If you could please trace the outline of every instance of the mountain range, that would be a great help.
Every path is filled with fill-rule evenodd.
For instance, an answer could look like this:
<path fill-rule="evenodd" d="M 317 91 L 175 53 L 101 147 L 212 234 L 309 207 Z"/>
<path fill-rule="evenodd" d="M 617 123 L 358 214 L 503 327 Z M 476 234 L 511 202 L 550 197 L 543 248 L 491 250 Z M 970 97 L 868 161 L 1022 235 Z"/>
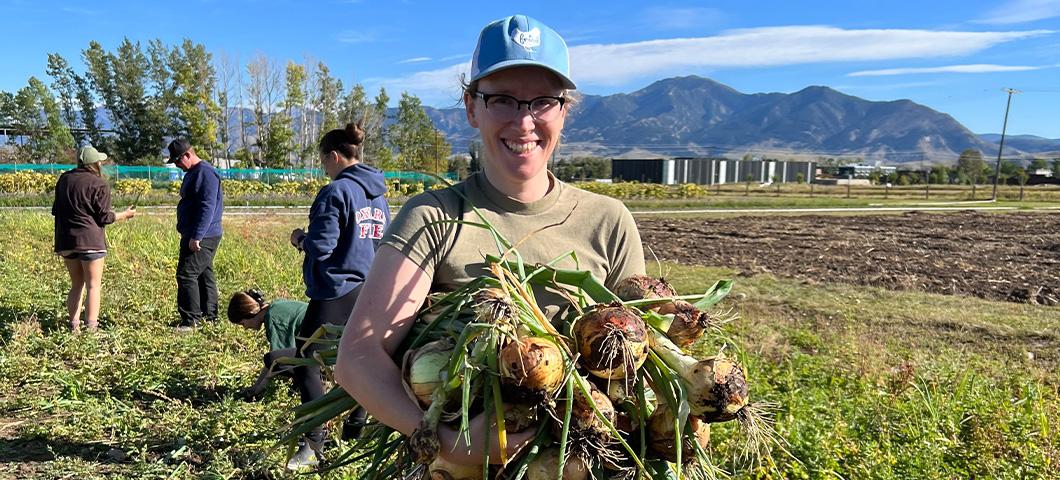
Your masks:
<path fill-rule="evenodd" d="M 908 100 L 870 101 L 823 86 L 811 86 L 793 93 L 766 93 L 746 94 L 705 77 L 687 76 L 661 80 L 635 92 L 603 96 L 583 95 L 569 114 L 561 156 L 582 154 L 647 158 L 666 156 L 692 156 L 715 155 L 739 158 L 746 155 L 780 158 L 860 157 L 891 164 L 913 162 L 952 163 L 965 148 L 979 149 L 988 158 L 997 154 L 999 135 L 976 135 L 949 115 Z M 428 109 L 428 115 L 459 152 L 465 151 L 477 133 L 467 125 L 462 108 Z M 1025 158 L 1045 152 L 1060 151 L 1060 141 L 1023 135 L 1006 137 L 1005 156 Z"/>
<path fill-rule="evenodd" d="M 568 116 L 559 158 L 583 155 L 636 158 L 691 156 L 757 157 L 790 159 L 861 158 L 867 163 L 954 163 L 963 149 L 979 149 L 985 158 L 996 158 L 1000 134 L 975 134 L 949 115 L 908 100 L 870 101 L 823 86 L 810 86 L 793 93 L 762 93 L 746 94 L 705 77 L 687 76 L 660 80 L 638 91 L 604 96 L 580 95 Z M 467 124 L 463 107 L 442 109 L 425 107 L 429 117 L 452 145 L 455 153 L 464 153 L 479 134 Z M 1060 158 L 1060 140 L 1029 135 L 1005 135 L 1006 158 Z M 233 143 L 238 143 L 239 115 L 252 119 L 251 110 L 235 108 L 228 127 Z M 111 128 L 105 109 L 96 111 L 105 129 Z M 389 118 L 396 118 L 397 108 L 390 108 Z"/>

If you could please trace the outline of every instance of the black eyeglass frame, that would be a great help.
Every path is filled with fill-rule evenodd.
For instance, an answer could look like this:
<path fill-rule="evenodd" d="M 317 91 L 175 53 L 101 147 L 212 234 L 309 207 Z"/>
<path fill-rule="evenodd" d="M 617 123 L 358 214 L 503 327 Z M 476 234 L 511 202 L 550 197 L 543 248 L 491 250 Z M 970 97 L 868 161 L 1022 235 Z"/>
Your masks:
<path fill-rule="evenodd" d="M 562 110 L 567 102 L 566 98 L 559 96 L 541 96 L 535 97 L 529 100 L 522 100 L 510 95 L 504 94 L 493 94 L 476 91 L 473 95 L 482 99 L 487 110 L 489 110 L 489 99 L 498 97 L 510 99 L 516 103 L 516 109 L 513 111 L 517 114 L 523 105 L 527 105 L 527 110 L 534 119 L 539 119 L 530 106 L 535 102 L 542 99 L 549 99 L 559 101 L 559 109 Z"/>

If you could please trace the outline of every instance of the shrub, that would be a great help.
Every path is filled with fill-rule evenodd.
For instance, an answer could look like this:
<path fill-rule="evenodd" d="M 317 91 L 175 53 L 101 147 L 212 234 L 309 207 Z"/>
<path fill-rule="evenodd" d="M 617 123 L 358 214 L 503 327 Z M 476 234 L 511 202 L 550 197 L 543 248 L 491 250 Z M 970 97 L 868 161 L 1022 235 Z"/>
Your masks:
<path fill-rule="evenodd" d="M 118 194 L 133 195 L 140 195 L 150 193 L 152 189 L 151 181 L 146 179 L 124 179 L 116 181 L 113 191 Z"/>
<path fill-rule="evenodd" d="M 30 171 L 19 171 L 14 173 L 0 174 L 0 193 L 33 194 L 46 193 L 53 192 L 59 175 L 46 174 Z"/>

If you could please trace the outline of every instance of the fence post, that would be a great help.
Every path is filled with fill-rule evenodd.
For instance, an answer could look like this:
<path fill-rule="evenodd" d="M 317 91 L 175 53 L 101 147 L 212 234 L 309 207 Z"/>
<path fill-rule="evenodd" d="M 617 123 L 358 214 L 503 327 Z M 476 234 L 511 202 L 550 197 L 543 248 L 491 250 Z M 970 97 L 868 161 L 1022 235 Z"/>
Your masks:
<path fill-rule="evenodd" d="M 851 198 L 851 192 L 852 174 L 848 174 L 847 181 L 847 192 L 846 197 L 847 199 Z"/>

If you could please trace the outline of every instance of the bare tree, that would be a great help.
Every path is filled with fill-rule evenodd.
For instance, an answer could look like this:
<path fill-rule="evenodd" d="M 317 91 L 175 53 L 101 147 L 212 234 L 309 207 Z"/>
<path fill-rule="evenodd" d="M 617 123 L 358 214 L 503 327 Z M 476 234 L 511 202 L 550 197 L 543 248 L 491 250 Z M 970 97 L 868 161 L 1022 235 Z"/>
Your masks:
<path fill-rule="evenodd" d="M 272 61 L 263 54 L 259 53 L 246 67 L 249 80 L 247 87 L 247 94 L 250 105 L 253 111 L 253 119 L 255 131 L 255 145 L 259 159 L 263 160 L 271 157 L 269 150 L 270 140 L 270 124 L 274 108 L 277 104 L 278 95 L 281 85 L 280 70 Z"/>
<path fill-rule="evenodd" d="M 231 158 L 231 145 L 232 141 L 229 128 L 233 108 L 237 109 L 242 117 L 241 105 L 238 103 L 232 104 L 238 94 L 236 90 L 240 89 L 239 80 L 239 70 L 238 59 L 221 52 L 217 58 L 216 67 L 217 75 L 216 102 L 220 109 L 217 120 L 218 124 L 218 134 L 221 151 L 219 156 L 226 158 Z"/>

